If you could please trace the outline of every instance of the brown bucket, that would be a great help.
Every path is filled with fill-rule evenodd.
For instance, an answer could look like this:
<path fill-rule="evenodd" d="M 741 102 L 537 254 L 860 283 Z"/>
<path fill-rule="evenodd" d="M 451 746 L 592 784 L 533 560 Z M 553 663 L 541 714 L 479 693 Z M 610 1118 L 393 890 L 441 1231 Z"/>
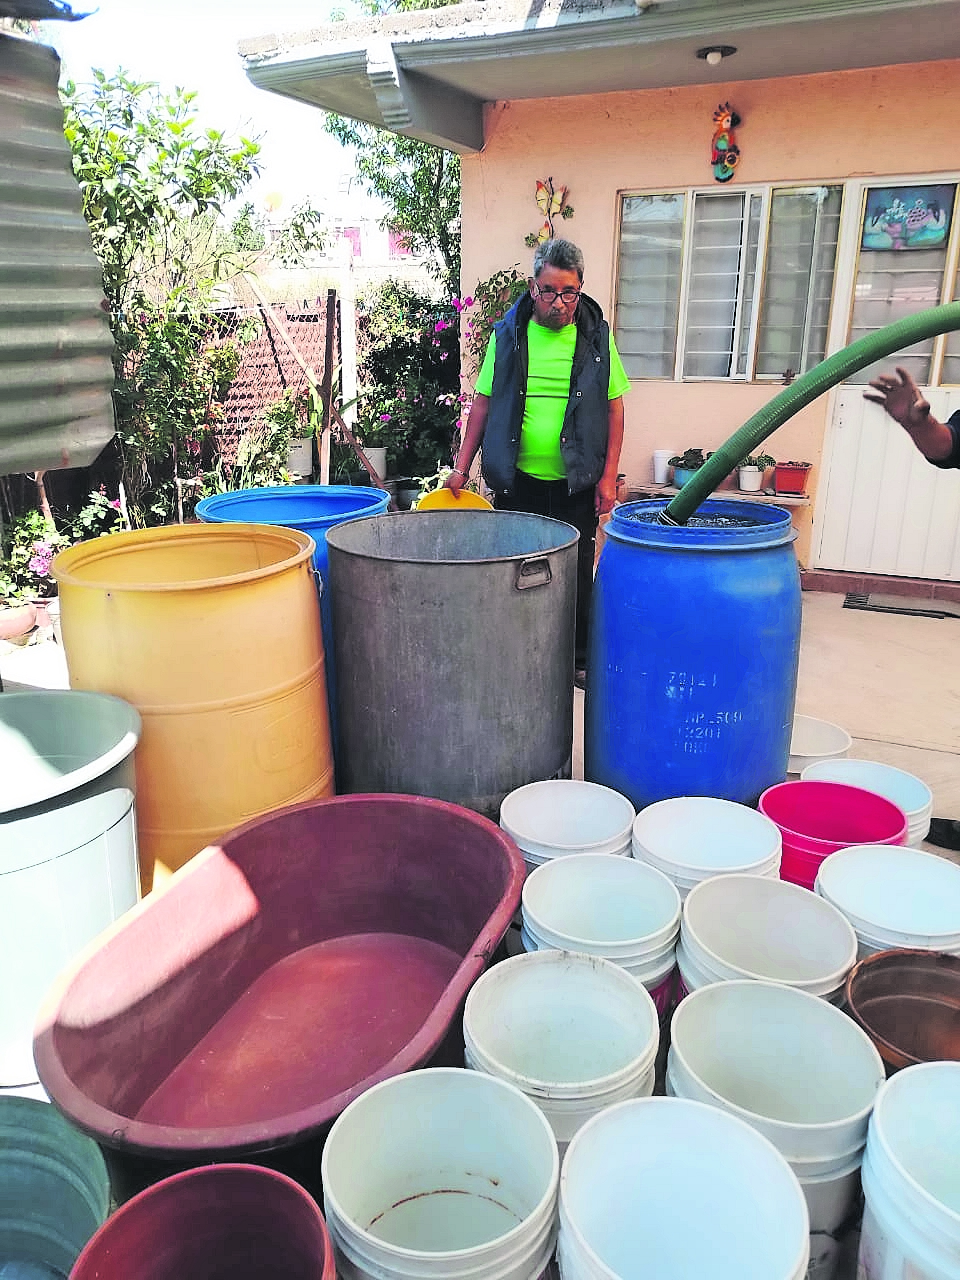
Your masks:
<path fill-rule="evenodd" d="M 960 956 L 922 950 L 894 949 L 876 953 L 857 963 L 846 978 L 845 1001 L 850 1014 L 872 1039 L 883 1059 L 889 1076 L 901 1068 L 923 1062 L 960 1059 Z"/>

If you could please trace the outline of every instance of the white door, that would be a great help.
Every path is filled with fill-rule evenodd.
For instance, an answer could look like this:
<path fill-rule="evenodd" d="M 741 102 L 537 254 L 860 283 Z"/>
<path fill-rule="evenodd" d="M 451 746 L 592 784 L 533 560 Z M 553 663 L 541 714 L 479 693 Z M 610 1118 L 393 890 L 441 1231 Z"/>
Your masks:
<path fill-rule="evenodd" d="M 960 471 L 936 469 L 926 461 L 903 430 L 880 407 L 863 400 L 863 386 L 847 385 L 836 390 L 825 444 L 815 560 L 817 567 L 855 572 L 960 581 Z M 942 421 L 960 407 L 960 388 L 923 389 L 935 415 Z"/>

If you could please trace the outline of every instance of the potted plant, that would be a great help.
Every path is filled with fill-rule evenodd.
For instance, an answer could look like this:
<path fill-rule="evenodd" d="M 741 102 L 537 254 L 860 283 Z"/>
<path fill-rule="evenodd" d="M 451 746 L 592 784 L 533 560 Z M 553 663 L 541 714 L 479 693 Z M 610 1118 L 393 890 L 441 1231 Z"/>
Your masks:
<path fill-rule="evenodd" d="M 683 455 L 675 455 L 669 459 L 668 465 L 674 468 L 673 477 L 675 486 L 679 488 L 683 486 L 704 463 L 706 459 L 702 450 L 698 448 L 691 448 L 684 451 Z"/>
<path fill-rule="evenodd" d="M 813 464 L 807 462 L 789 461 L 776 463 L 775 467 L 774 486 L 777 494 L 799 496 L 805 493 L 808 476 Z"/>
<path fill-rule="evenodd" d="M 764 473 L 766 469 L 776 465 L 775 459 L 768 454 L 763 453 L 755 455 L 749 455 L 740 460 L 738 467 L 738 483 L 740 491 L 749 492 L 757 492 L 761 490 Z"/>

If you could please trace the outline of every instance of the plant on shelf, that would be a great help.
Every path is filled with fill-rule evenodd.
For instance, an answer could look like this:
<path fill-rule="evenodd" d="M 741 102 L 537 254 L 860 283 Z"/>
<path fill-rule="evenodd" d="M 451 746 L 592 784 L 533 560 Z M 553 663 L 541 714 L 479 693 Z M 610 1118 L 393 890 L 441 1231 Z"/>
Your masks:
<path fill-rule="evenodd" d="M 738 464 L 738 483 L 741 491 L 750 492 L 757 492 L 761 491 L 764 472 L 768 467 L 775 466 L 775 459 L 767 454 L 762 453 L 755 455 L 748 455 L 740 460 Z"/>
<path fill-rule="evenodd" d="M 803 461 L 790 461 L 786 462 L 777 462 L 775 466 L 774 483 L 775 490 L 779 494 L 798 496 L 802 496 L 805 492 L 808 476 L 813 464 Z"/>
<path fill-rule="evenodd" d="M 694 471 L 704 465 L 706 459 L 703 450 L 698 448 L 691 448 L 684 451 L 683 455 L 675 455 L 669 459 L 668 465 L 688 471 Z"/>
<path fill-rule="evenodd" d="M 683 454 L 675 455 L 669 459 L 668 465 L 674 468 L 673 481 L 674 485 L 679 488 L 689 481 L 698 469 L 705 464 L 706 456 L 701 448 L 688 448 Z"/>

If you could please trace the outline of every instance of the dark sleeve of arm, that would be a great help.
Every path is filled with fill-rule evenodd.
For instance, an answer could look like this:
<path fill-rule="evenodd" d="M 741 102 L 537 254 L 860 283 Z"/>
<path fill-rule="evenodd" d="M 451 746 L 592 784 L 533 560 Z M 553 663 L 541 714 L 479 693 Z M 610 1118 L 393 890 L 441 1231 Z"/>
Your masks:
<path fill-rule="evenodd" d="M 943 469 L 960 469 L 960 410 L 958 410 L 951 417 L 945 425 L 950 429 L 953 437 L 953 446 L 948 456 L 940 461 L 933 462 L 934 466 Z"/>

